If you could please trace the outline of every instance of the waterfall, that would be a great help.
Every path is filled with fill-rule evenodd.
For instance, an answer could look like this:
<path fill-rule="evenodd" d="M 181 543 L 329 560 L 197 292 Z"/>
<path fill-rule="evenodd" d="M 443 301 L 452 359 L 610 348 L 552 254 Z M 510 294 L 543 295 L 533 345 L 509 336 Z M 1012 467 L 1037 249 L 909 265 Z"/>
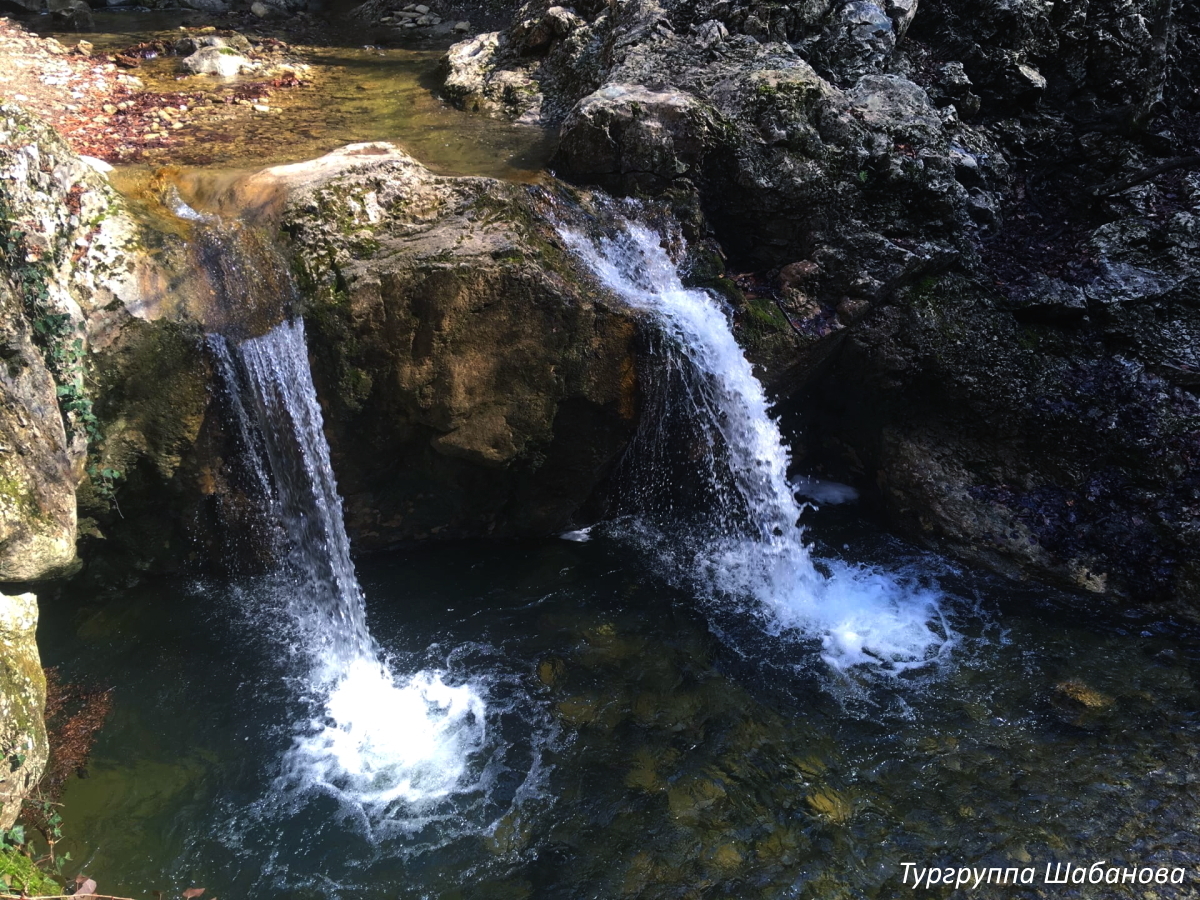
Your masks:
<path fill-rule="evenodd" d="M 565 243 L 606 285 L 632 307 L 648 312 L 662 333 L 662 364 L 675 370 L 679 385 L 665 401 L 669 413 L 684 410 L 697 437 L 691 456 L 690 486 L 711 499 L 701 522 L 687 526 L 670 510 L 645 510 L 639 530 L 684 577 L 714 603 L 741 605 L 775 635 L 800 635 L 820 641 L 824 660 L 841 671 L 860 665 L 894 673 L 923 666 L 952 647 L 954 635 L 942 619 L 936 593 L 902 583 L 886 573 L 831 560 L 822 562 L 823 573 L 813 562 L 799 520 L 803 511 L 788 480 L 790 456 L 764 391 L 732 333 L 728 312 L 717 298 L 705 290 L 685 288 L 660 235 L 642 223 L 620 219 L 614 233 L 595 239 L 565 225 L 558 230 Z"/>
<path fill-rule="evenodd" d="M 280 788 L 319 791 L 364 814 L 372 823 L 418 821 L 439 799 L 474 788 L 471 759 L 487 740 L 487 705 L 477 685 L 447 683 L 445 672 L 425 670 L 404 678 L 393 672 L 367 628 L 363 594 L 355 571 L 309 363 L 302 320 L 284 321 L 265 335 L 235 343 L 216 334 L 208 337 L 213 359 L 230 396 L 233 417 L 270 520 L 274 525 L 278 569 L 261 588 L 273 593 L 294 624 L 304 669 L 305 693 L 312 698 L 312 712 L 285 758 Z"/>

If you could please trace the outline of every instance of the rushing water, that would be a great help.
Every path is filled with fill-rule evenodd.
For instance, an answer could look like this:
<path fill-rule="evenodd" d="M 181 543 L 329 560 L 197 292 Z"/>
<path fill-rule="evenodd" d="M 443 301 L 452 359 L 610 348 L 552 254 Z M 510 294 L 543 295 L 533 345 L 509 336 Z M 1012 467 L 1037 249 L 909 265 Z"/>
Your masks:
<path fill-rule="evenodd" d="M 1181 626 L 1081 607 L 1085 601 L 978 575 L 864 528 L 849 512 L 812 510 L 795 500 L 796 487 L 827 501 L 852 499 L 847 489 L 789 476 L 789 452 L 718 300 L 683 285 L 658 233 L 630 221 L 598 241 L 568 232 L 563 237 L 610 288 L 658 323 L 663 416 L 650 421 L 630 457 L 630 514 L 547 542 L 421 546 L 366 565 L 363 585 L 352 561 L 300 320 L 285 320 L 267 332 L 208 339 L 252 496 L 260 500 L 270 573 L 223 582 L 148 581 L 132 591 L 45 597 L 40 645 L 64 678 L 114 687 L 114 708 L 84 778 L 72 779 L 63 797 L 68 849 L 103 891 L 141 899 L 203 885 L 211 897 L 523 900 L 605 898 L 907 898 L 903 864 L 1020 868 L 1058 862 L 1185 867 L 1186 885 L 1155 885 L 1157 897 L 1192 897 L 1199 872 L 1200 780 L 1196 637 Z M 1061 896 L 1146 897 L 1142 886 L 1106 886 L 1106 894 L 1067 890 Z M 1037 896 L 1006 886 L 975 891 L 981 897 Z M 685 478 L 667 463 L 685 459 Z"/>
<path fill-rule="evenodd" d="M 489 717 L 482 684 L 458 683 L 439 669 L 403 674 L 389 666 L 367 627 L 363 594 L 355 572 L 308 358 L 301 320 L 282 322 L 266 335 L 233 344 L 216 335 L 209 339 L 250 464 L 269 519 L 275 526 L 279 570 L 254 586 L 277 602 L 266 604 L 272 614 L 284 613 L 292 625 L 291 649 L 300 659 L 302 692 L 311 699 L 311 716 L 285 757 L 277 786 L 284 795 L 317 791 L 334 797 L 343 810 L 362 817 L 374 829 L 408 829 L 423 826 L 446 797 L 477 790 L 488 769 L 474 758 L 487 756 Z"/>
<path fill-rule="evenodd" d="M 630 304 L 651 314 L 664 333 L 662 363 L 679 371 L 674 395 L 664 399 L 668 407 L 684 407 L 689 423 L 701 430 L 696 462 L 688 471 L 689 490 L 699 490 L 706 481 L 712 500 L 698 526 L 683 534 L 672 509 L 650 508 L 634 531 L 676 567 L 682 554 L 682 572 L 712 600 L 762 618 L 772 632 L 820 639 L 827 663 L 840 669 L 866 665 L 894 673 L 925 666 L 949 652 L 955 637 L 941 613 L 936 594 L 877 570 L 831 561 L 819 573 L 804 542 L 794 484 L 788 478 L 790 456 L 763 389 L 731 331 L 728 312 L 710 291 L 685 288 L 660 234 L 642 223 L 620 220 L 616 233 L 594 241 L 578 231 L 562 228 L 563 239 L 607 285 Z M 663 477 L 652 469 L 649 478 Z"/>

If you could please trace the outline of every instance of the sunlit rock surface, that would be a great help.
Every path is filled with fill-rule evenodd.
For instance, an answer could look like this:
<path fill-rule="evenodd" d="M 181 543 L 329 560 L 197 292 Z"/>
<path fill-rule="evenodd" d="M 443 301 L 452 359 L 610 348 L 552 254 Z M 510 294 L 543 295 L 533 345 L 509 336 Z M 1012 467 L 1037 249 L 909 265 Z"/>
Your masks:
<path fill-rule="evenodd" d="M 46 698 L 46 681 L 41 666 L 36 640 L 38 614 L 37 599 L 32 593 L 14 596 L 0 595 L 0 750 L 4 755 L 0 791 L 0 829 L 10 829 L 21 810 L 24 799 L 40 780 L 48 758 L 47 734 L 43 720 Z"/>

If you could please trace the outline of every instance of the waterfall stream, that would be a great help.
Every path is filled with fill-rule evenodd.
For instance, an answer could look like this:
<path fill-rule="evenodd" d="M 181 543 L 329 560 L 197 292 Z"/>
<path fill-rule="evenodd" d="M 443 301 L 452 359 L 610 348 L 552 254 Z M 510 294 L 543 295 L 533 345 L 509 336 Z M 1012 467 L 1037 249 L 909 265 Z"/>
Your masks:
<path fill-rule="evenodd" d="M 955 636 L 943 619 L 936 592 L 905 584 L 886 573 L 833 560 L 814 565 L 799 522 L 803 510 L 788 479 L 790 456 L 764 391 L 732 332 L 727 310 L 709 291 L 685 288 L 660 234 L 643 224 L 622 219 L 615 233 L 596 240 L 570 228 L 559 228 L 563 240 L 606 285 L 629 304 L 650 314 L 663 334 L 662 363 L 677 370 L 676 393 L 665 399 L 666 407 L 685 408 L 691 425 L 699 434 L 688 475 L 715 500 L 701 522 L 686 528 L 670 519 L 671 510 L 647 510 L 638 525 L 641 537 L 679 570 L 680 546 L 686 547 L 681 574 L 713 602 L 743 606 L 771 632 L 820 639 L 825 662 L 840 670 L 864 664 L 890 673 L 921 667 L 950 650 Z"/>
<path fill-rule="evenodd" d="M 266 335 L 234 343 L 215 335 L 208 340 L 227 390 L 259 493 L 267 500 L 268 518 L 276 524 L 279 568 L 271 583 L 298 630 L 300 655 L 305 659 L 308 692 L 314 699 L 312 719 L 304 724 L 285 760 L 281 787 L 321 791 L 366 814 L 372 821 L 419 819 L 433 802 L 470 787 L 471 756 L 486 745 L 488 708 L 477 685 L 447 683 L 445 672 L 425 670 L 404 678 L 389 667 L 367 627 L 363 595 L 355 571 L 309 363 L 301 320 L 283 321 Z"/>

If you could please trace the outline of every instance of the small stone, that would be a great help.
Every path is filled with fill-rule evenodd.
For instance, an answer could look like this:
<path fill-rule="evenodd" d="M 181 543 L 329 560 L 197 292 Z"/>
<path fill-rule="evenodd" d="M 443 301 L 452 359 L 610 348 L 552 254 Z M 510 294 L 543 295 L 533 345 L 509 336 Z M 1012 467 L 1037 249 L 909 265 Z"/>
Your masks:
<path fill-rule="evenodd" d="M 111 104 L 105 104 L 102 108 L 103 112 L 108 115 L 115 115 L 118 111 L 118 106 Z"/>
<path fill-rule="evenodd" d="M 85 40 L 79 40 L 74 49 L 79 55 L 88 56 L 92 55 L 94 47 L 92 43 Z"/>
<path fill-rule="evenodd" d="M 412 7 L 413 10 L 422 15 L 426 15 L 430 12 L 430 8 L 428 6 L 421 4 Z"/>
<path fill-rule="evenodd" d="M 265 104 L 253 104 L 252 109 L 257 112 L 266 113 L 270 111 L 270 107 Z"/>
<path fill-rule="evenodd" d="M 471 29 L 471 24 L 467 21 L 459 21 L 453 26 L 453 30 L 458 33 L 469 33 Z"/>

